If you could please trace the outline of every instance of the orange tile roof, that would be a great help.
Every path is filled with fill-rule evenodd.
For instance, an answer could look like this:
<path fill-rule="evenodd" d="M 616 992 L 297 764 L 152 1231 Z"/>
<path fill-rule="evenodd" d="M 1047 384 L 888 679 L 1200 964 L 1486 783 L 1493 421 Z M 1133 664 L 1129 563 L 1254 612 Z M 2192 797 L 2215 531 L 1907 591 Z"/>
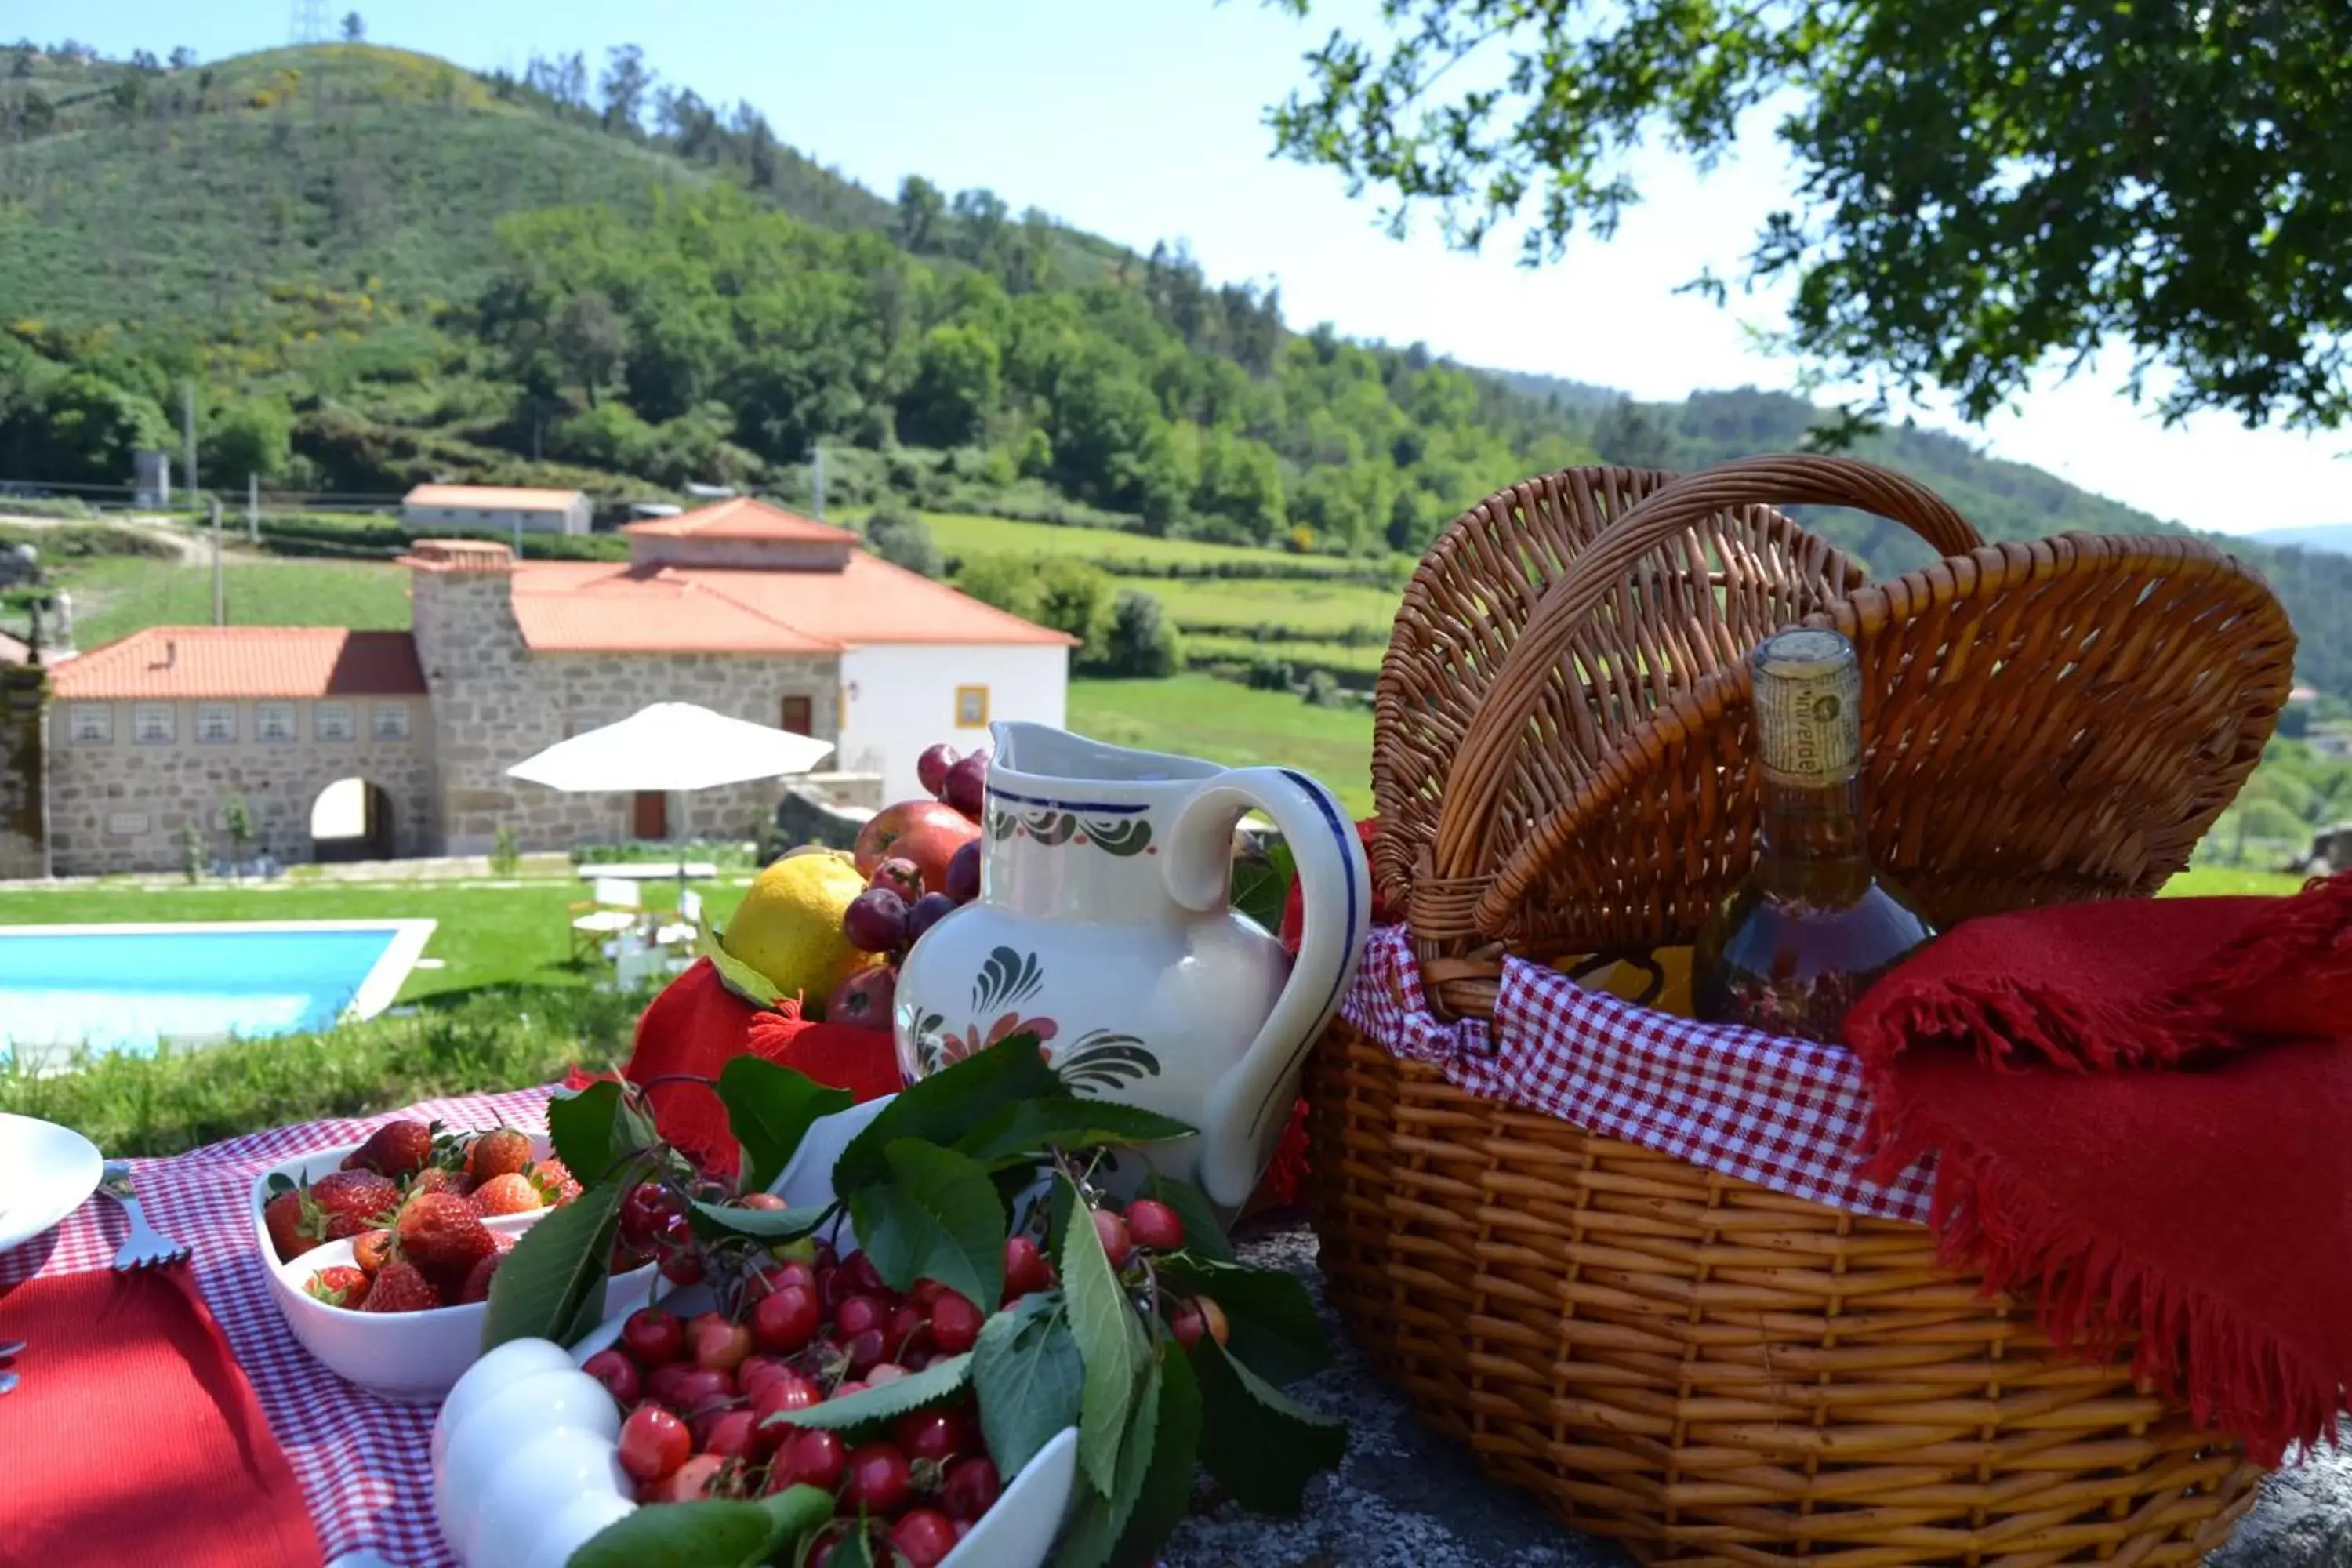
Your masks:
<path fill-rule="evenodd" d="M 1075 646 L 1076 639 L 1022 619 L 858 551 L 840 572 L 686 567 L 632 567 L 623 563 L 531 562 L 518 563 L 512 581 L 514 610 L 527 647 L 542 651 L 682 651 L 822 652 L 870 644 Z"/>
<path fill-rule="evenodd" d="M 699 508 L 675 517 L 649 520 L 624 525 L 622 533 L 663 538 L 689 537 L 770 541 L 855 543 L 858 538 L 854 532 L 813 520 L 752 498 L 739 498 Z"/>
<path fill-rule="evenodd" d="M 58 699 L 94 700 L 170 700 L 425 695 L 427 690 L 410 633 L 359 630 L 331 627 L 216 626 L 151 627 L 66 660 L 51 670 L 51 691 Z"/>
<path fill-rule="evenodd" d="M 568 510 L 583 495 L 579 490 L 515 487 L 424 484 L 414 488 L 404 497 L 404 504 L 425 507 L 532 511 L 541 510 Z"/>

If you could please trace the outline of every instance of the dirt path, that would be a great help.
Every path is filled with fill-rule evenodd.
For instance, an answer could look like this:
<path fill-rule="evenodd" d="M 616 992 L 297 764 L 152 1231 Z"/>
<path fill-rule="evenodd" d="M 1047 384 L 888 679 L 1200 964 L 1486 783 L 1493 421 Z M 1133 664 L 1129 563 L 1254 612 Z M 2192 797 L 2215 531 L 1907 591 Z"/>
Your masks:
<path fill-rule="evenodd" d="M 0 501 L 0 523 L 34 531 L 53 530 L 93 521 L 121 529 L 171 548 L 179 565 L 209 566 L 212 561 L 212 542 L 205 530 L 183 526 L 157 519 L 121 514 L 73 519 L 13 514 L 5 510 L 5 501 Z M 224 560 L 233 563 L 275 559 L 264 552 L 255 550 L 242 542 L 241 524 L 235 529 L 224 528 Z"/>

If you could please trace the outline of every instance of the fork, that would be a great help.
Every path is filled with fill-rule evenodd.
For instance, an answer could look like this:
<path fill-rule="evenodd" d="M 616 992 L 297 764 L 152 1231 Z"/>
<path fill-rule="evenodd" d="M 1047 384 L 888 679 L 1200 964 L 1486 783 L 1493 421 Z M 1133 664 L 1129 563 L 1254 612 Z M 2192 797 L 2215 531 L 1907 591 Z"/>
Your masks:
<path fill-rule="evenodd" d="M 190 1255 L 189 1247 L 160 1235 L 145 1220 L 141 1204 L 133 1195 L 130 1166 L 123 1161 L 109 1161 L 103 1167 L 101 1188 L 123 1207 L 130 1223 L 130 1234 L 111 1264 L 115 1272 L 125 1272 L 157 1266 L 168 1266 L 184 1261 Z"/>

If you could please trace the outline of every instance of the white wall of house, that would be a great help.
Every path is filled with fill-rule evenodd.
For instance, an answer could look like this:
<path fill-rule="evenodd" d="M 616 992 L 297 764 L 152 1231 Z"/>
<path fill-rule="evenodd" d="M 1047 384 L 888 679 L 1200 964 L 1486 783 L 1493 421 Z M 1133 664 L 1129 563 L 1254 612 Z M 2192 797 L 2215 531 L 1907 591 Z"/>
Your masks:
<path fill-rule="evenodd" d="M 591 531 L 592 505 L 583 495 L 564 510 L 522 510 L 508 509 L 404 505 L 403 524 L 414 532 L 457 532 L 477 534 L 495 540 L 505 540 L 519 529 L 524 532 L 582 534 Z"/>
<path fill-rule="evenodd" d="M 1069 648 L 1061 645 L 940 646 L 877 645 L 854 648 L 841 656 L 842 721 L 837 757 L 831 765 L 853 772 L 881 773 L 886 804 L 922 794 L 915 765 L 923 749 L 941 741 L 964 752 L 987 743 L 987 723 L 1014 720 L 1060 727 L 1066 725 Z"/>

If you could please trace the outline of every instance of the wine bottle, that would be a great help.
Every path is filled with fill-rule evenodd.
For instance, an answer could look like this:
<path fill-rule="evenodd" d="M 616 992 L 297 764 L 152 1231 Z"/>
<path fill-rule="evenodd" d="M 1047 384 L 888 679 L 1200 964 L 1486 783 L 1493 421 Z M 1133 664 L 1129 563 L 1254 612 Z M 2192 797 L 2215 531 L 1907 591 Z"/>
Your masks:
<path fill-rule="evenodd" d="M 1834 1043 L 1847 1011 L 1876 978 L 1935 934 L 1928 921 L 1871 865 L 1861 780 L 1861 669 L 1854 646 L 1834 629 L 1796 628 L 1768 637 L 1751 654 L 1754 733 L 1762 810 L 1758 859 L 1740 887 L 1717 908 L 1700 935 L 1694 956 L 1694 1006 L 1702 1020 L 1743 1025 L 1781 1035 Z"/>

